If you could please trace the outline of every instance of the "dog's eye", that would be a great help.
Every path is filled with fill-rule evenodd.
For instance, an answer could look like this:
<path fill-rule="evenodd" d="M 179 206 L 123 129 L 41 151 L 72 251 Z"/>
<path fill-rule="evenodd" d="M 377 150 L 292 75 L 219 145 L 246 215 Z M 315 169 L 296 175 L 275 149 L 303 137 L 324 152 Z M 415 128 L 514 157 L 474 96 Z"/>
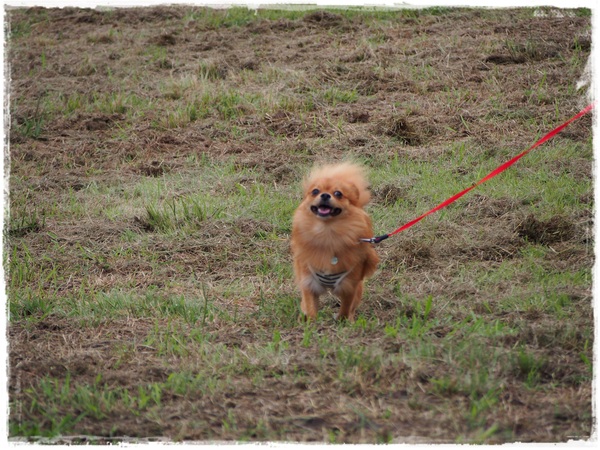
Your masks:
<path fill-rule="evenodd" d="M 342 192 L 338 191 L 335 191 L 334 194 L 335 197 L 339 199 L 341 199 L 343 196 Z"/>
<path fill-rule="evenodd" d="M 318 190 L 320 189 L 313 189 L 312 191 L 312 195 L 314 196 L 318 195 L 320 191 Z"/>

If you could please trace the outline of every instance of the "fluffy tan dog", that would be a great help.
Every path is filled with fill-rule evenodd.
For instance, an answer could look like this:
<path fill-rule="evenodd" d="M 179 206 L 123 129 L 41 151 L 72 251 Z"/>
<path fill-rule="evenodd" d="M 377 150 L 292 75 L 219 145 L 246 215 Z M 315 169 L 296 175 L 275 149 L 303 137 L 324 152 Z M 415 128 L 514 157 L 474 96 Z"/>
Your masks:
<path fill-rule="evenodd" d="M 341 300 L 341 307 L 337 318 L 353 320 L 355 311 L 361 301 L 364 279 L 375 272 L 379 259 L 372 245 L 360 242 L 359 238 L 369 238 L 373 236 L 371 220 L 363 208 L 371 198 L 363 167 L 350 163 L 342 163 L 315 168 L 304 181 L 304 198 L 294 214 L 291 238 L 291 244 L 296 282 L 302 292 L 301 309 L 307 318 L 316 319 L 319 305 L 319 297 L 329 289 Z"/>

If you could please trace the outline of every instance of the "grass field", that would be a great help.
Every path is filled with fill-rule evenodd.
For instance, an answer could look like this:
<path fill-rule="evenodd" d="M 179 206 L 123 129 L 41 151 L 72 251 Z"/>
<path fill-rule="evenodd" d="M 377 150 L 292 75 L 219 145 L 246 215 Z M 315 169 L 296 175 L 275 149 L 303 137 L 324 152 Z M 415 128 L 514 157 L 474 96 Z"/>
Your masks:
<path fill-rule="evenodd" d="M 165 439 L 172 441 L 286 441 L 340 443 L 471 443 L 558 442 L 589 439 L 591 433 L 594 327 L 591 289 L 594 254 L 591 114 L 582 118 L 501 175 L 407 231 L 377 245 L 381 265 L 367 286 L 354 323 L 338 323 L 332 318 L 338 308 L 333 297 L 325 298 L 317 322 L 301 321 L 289 250 L 291 217 L 300 199 L 300 181 L 314 163 L 352 159 L 368 166 L 374 199 L 368 207 L 377 234 L 391 231 L 483 177 L 586 106 L 576 84 L 591 50 L 590 11 L 546 9 L 300 10 L 212 10 L 188 6 L 108 10 L 31 8 L 7 10 L 10 115 L 9 198 L 4 254 L 9 315 L 9 437 L 13 440 L 88 443 Z"/>

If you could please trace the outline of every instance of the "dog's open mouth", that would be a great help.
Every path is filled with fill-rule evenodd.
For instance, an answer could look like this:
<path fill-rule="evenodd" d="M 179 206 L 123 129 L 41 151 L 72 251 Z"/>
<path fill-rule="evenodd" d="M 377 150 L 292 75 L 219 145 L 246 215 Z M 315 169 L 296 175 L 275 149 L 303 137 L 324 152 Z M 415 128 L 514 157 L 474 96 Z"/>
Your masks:
<path fill-rule="evenodd" d="M 341 208 L 334 208 L 329 205 L 325 204 L 321 204 L 317 206 L 311 206 L 311 211 L 315 214 L 320 217 L 331 217 L 339 215 L 342 211 Z"/>

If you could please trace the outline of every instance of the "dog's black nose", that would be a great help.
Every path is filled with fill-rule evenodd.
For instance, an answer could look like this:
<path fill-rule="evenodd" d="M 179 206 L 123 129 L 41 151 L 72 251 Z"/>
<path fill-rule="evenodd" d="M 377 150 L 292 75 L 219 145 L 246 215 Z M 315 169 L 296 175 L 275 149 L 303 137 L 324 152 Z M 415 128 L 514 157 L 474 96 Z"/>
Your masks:
<path fill-rule="evenodd" d="M 331 197 L 331 195 L 327 193 L 322 193 L 321 195 L 321 199 L 324 201 L 328 201 Z"/>

